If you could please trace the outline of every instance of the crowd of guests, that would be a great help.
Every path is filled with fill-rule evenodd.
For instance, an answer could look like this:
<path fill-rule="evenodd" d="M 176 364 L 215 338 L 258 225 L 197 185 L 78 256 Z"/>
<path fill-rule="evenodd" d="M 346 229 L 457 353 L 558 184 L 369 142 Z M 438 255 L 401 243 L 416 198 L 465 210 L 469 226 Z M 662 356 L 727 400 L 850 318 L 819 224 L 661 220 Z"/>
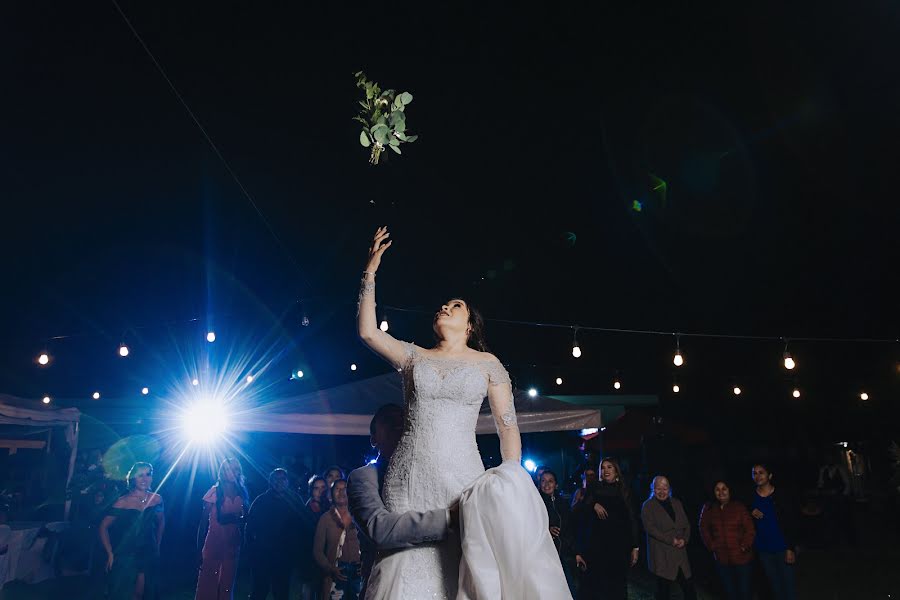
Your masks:
<path fill-rule="evenodd" d="M 547 509 L 550 534 L 555 542 L 574 596 L 579 600 L 622 600 L 627 598 L 628 571 L 638 563 L 641 545 L 640 528 L 644 531 L 647 568 L 656 579 L 656 600 L 669 600 L 673 583 L 678 585 L 685 600 L 692 600 L 697 597 L 687 549 L 694 526 L 681 501 L 673 496 L 671 482 L 663 475 L 653 476 L 648 497 L 637 510 L 616 460 L 607 458 L 600 462 L 599 474 L 591 465 L 583 470 L 581 486 L 571 495 L 571 506 L 560 493 L 555 473 L 544 466 L 537 470 L 537 483 Z M 753 563 L 758 560 L 775 600 L 793 600 L 797 596 L 794 569 L 796 558 L 796 528 L 799 506 L 787 492 L 776 491 L 774 473 L 767 464 L 759 463 L 752 466 L 753 491 L 744 503 L 733 497 L 731 485 L 722 480 L 714 482 L 708 502 L 703 505 L 696 527 L 705 548 L 710 552 L 727 598 L 731 600 L 751 600 L 753 585 Z"/>

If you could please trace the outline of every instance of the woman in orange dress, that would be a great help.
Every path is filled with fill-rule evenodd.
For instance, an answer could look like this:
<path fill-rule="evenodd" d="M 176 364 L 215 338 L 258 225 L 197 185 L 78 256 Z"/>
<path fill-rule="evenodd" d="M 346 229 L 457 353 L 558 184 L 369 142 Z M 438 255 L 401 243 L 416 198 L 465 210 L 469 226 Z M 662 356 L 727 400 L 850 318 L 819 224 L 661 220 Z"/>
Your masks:
<path fill-rule="evenodd" d="M 198 542 L 207 528 L 205 539 L 202 548 L 202 562 L 198 578 L 195 600 L 232 600 L 242 537 L 243 521 L 250 504 L 241 466 L 236 458 L 228 458 L 221 463 L 216 484 L 211 488 L 203 498 L 204 506 L 198 533 Z"/>

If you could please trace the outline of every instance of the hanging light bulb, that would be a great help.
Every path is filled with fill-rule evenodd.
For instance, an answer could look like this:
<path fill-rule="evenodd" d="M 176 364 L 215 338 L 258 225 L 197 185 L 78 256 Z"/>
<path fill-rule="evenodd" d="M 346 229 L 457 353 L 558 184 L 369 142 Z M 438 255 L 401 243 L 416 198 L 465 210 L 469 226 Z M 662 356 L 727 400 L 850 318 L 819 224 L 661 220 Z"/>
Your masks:
<path fill-rule="evenodd" d="M 679 393 L 680 391 L 680 387 L 676 382 L 674 385 L 673 383 L 672 389 L 673 393 Z"/>
<path fill-rule="evenodd" d="M 538 394 L 538 392 L 536 388 L 530 388 L 528 391 L 528 396 L 532 398 L 535 398 Z"/>
<path fill-rule="evenodd" d="M 733 391 L 734 395 L 740 395 L 742 392 L 741 388 L 738 386 L 734 386 Z"/>
<path fill-rule="evenodd" d="M 613 385 L 614 389 L 618 390 L 621 388 L 621 384 L 619 380 L 617 379 L 615 379 Z"/>
<path fill-rule="evenodd" d="M 386 332 L 388 331 L 389 327 L 388 321 L 387 320 L 386 315 L 383 315 L 383 318 L 381 322 L 379 327 L 381 331 Z"/>
<path fill-rule="evenodd" d="M 142 395 L 148 395 L 150 391 L 148 387 L 143 387 L 141 391 Z"/>
<path fill-rule="evenodd" d="M 860 399 L 864 401 L 868 401 L 869 399 L 869 394 L 864 391 L 860 393 Z"/>
<path fill-rule="evenodd" d="M 563 384 L 563 380 L 561 377 L 557 377 L 555 381 L 556 383 L 556 385 L 561 385 Z"/>
<path fill-rule="evenodd" d="M 121 344 L 120 344 L 118 352 L 121 357 L 126 357 L 128 356 L 130 352 L 128 346 L 123 343 Z"/>
<path fill-rule="evenodd" d="M 100 398 L 100 393 L 97 391 L 96 391 L 92 394 L 92 398 L 95 400 L 101 399 Z"/>
<path fill-rule="evenodd" d="M 308 327 L 310 323 L 310 320 L 306 314 L 304 313 L 301 320 L 301 325 L 304 327 Z"/>
<path fill-rule="evenodd" d="M 296 378 L 298 379 L 302 379 L 304 376 L 304 372 L 301 370 L 297 370 L 295 374 Z"/>
<path fill-rule="evenodd" d="M 684 359 L 680 351 L 680 336 L 676 334 L 676 352 L 673 358 L 673 364 L 677 367 L 681 367 L 684 363 Z"/>
<path fill-rule="evenodd" d="M 351 371 L 356 371 L 358 367 L 357 366 L 355 363 L 352 363 L 350 366 Z"/>
<path fill-rule="evenodd" d="M 792 392 L 792 396 L 795 398 L 800 398 L 801 394 L 799 388 L 794 388 Z"/>
<path fill-rule="evenodd" d="M 577 338 L 577 334 L 578 328 L 575 328 L 575 332 L 573 341 L 572 354 L 573 358 L 579 358 L 583 355 L 579 344 Z"/>
<path fill-rule="evenodd" d="M 42 401 L 45 405 L 50 404 L 51 400 L 52 399 L 48 396 L 44 396 L 42 400 Z"/>
<path fill-rule="evenodd" d="M 206 336 L 207 341 L 210 343 L 214 343 L 216 339 L 216 335 L 214 331 L 209 331 Z"/>
<path fill-rule="evenodd" d="M 42 352 L 37 359 L 38 364 L 45 366 L 49 364 L 50 360 L 49 354 L 45 352 Z"/>
<path fill-rule="evenodd" d="M 795 361 L 788 350 L 788 342 L 786 339 L 783 355 L 783 361 L 784 367 L 788 370 L 793 370 L 796 366 Z"/>

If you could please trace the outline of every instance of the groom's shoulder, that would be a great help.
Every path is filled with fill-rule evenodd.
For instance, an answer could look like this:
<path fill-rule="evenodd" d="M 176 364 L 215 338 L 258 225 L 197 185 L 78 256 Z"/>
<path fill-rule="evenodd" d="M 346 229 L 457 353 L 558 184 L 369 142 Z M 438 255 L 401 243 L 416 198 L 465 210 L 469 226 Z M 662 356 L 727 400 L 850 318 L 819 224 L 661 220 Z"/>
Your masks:
<path fill-rule="evenodd" d="M 368 464 L 351 471 L 347 479 L 349 486 L 354 482 L 369 482 L 373 480 L 377 481 L 377 466 L 374 464 Z"/>

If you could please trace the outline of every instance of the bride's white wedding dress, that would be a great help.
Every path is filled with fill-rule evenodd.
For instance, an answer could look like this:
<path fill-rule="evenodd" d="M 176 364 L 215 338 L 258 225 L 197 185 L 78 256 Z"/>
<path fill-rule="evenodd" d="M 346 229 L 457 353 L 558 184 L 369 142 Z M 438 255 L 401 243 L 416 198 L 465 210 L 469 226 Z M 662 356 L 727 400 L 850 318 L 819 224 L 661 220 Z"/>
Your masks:
<path fill-rule="evenodd" d="M 405 344 L 407 358 L 401 366 L 404 384 L 405 410 L 405 429 L 385 476 L 382 494 L 386 505 L 391 512 L 423 511 L 447 507 L 458 500 L 460 504 L 460 533 L 443 542 L 379 553 L 368 583 L 366 600 L 471 599 L 548 600 L 571 599 L 556 550 L 550 537 L 547 512 L 530 477 L 515 459 L 485 473 L 474 435 L 480 408 L 490 386 L 510 386 L 509 375 L 493 356 L 488 360 L 458 360 L 432 356 L 411 344 Z M 506 406 L 491 406 L 498 429 L 513 428 L 518 436 L 511 392 Z"/>

